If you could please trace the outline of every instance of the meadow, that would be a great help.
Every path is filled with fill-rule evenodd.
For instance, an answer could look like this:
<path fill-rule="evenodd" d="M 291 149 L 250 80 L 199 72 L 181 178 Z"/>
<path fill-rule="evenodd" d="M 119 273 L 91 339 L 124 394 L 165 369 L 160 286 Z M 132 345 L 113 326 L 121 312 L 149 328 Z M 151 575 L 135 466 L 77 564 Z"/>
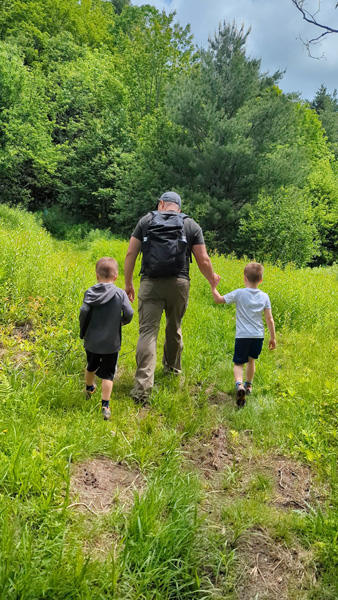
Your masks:
<path fill-rule="evenodd" d="M 258 363 L 253 396 L 242 410 L 236 410 L 233 390 L 232 357 L 235 326 L 234 307 L 214 306 L 207 282 L 192 263 L 190 303 L 183 324 L 184 349 L 182 377 L 164 376 L 161 366 L 162 323 L 154 390 L 149 407 L 136 406 L 128 395 L 133 383 L 138 324 L 137 311 L 131 324 L 124 328 L 118 378 L 114 386 L 111 423 L 102 421 L 99 398 L 84 399 L 85 355 L 78 332 L 78 315 L 84 291 L 95 282 L 95 262 L 102 256 L 115 256 L 121 270 L 116 284 L 123 288 L 123 265 L 127 242 L 102 231 L 91 231 L 84 239 L 54 240 L 31 214 L 0 205 L 0 600 L 80 599 L 155 600 L 194 599 L 284 599 L 333 600 L 338 596 L 337 406 L 338 323 L 337 319 L 338 267 L 301 269 L 266 264 L 262 289 L 270 295 L 277 332 L 277 348 L 273 353 L 265 346 Z M 103 457 L 143 475 L 144 485 L 127 507 L 118 496 L 107 513 L 76 510 L 71 481 L 73 467 L 96 457 Z M 245 260 L 216 255 L 212 257 L 215 270 L 222 278 L 219 288 L 224 293 L 242 285 Z"/>

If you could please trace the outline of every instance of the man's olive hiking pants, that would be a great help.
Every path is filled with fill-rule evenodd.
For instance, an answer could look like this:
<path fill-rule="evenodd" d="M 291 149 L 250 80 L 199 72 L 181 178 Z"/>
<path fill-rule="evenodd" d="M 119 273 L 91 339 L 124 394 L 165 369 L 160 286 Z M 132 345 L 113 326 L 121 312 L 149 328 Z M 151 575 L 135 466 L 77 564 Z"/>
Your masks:
<path fill-rule="evenodd" d="M 137 369 L 135 376 L 135 386 L 131 393 L 134 398 L 145 399 L 150 393 L 154 383 L 154 374 L 156 363 L 156 353 L 157 341 L 162 313 L 165 311 L 166 319 L 165 342 L 164 346 L 163 363 L 165 369 L 177 373 L 181 372 L 181 355 L 183 348 L 181 325 L 182 318 L 187 308 L 190 283 L 187 279 L 172 277 L 164 278 L 142 278 L 138 296 L 139 328 L 139 337 L 136 352 Z"/>

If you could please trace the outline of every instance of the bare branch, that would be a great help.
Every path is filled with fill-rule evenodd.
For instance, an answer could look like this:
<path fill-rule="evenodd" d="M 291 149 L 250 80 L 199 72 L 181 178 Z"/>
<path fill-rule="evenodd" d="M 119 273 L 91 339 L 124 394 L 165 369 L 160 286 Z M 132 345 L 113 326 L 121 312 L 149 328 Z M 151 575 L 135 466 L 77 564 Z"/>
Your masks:
<path fill-rule="evenodd" d="M 303 16 L 303 19 L 309 23 L 326 30 L 326 33 L 338 33 L 338 29 L 333 28 L 327 25 L 319 23 L 316 19 L 315 15 L 320 11 L 320 2 L 319 4 L 319 8 L 316 13 L 312 14 L 304 8 L 304 0 L 291 0 L 294 6 L 300 11 Z M 335 9 L 338 5 L 337 2 Z"/>
<path fill-rule="evenodd" d="M 304 20 L 309 23 L 318 27 L 325 30 L 322 34 L 317 37 L 311 39 L 305 42 L 299 35 L 299 38 L 307 49 L 309 56 L 316 59 L 323 58 L 324 54 L 322 57 L 316 57 L 311 54 L 310 46 L 320 44 L 320 41 L 326 36 L 333 33 L 338 33 L 338 29 L 328 26 L 330 25 L 323 24 L 318 21 L 316 16 L 320 12 L 321 6 L 321 0 L 318 0 L 318 10 L 313 13 L 310 12 L 305 8 L 306 4 L 306 0 L 291 0 L 292 3 L 302 15 Z M 337 8 L 338 6 L 338 1 L 334 7 Z"/>

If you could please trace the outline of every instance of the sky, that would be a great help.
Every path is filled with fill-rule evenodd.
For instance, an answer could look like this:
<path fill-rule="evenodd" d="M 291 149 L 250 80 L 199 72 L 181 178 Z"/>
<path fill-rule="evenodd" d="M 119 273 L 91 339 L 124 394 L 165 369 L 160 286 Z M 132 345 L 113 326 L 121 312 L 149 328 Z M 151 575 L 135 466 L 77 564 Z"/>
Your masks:
<path fill-rule="evenodd" d="M 279 85 L 284 92 L 299 92 L 303 99 L 312 100 L 321 84 L 325 85 L 330 94 L 338 87 L 338 33 L 327 35 L 319 46 L 312 47 L 312 54 L 319 58 L 311 58 L 300 38 L 306 41 L 318 36 L 323 30 L 309 24 L 304 21 L 300 12 L 295 8 L 290 0 L 156 0 L 145 2 L 141 0 L 132 0 L 133 5 L 151 4 L 160 10 L 164 9 L 168 12 L 176 11 L 176 20 L 183 26 L 190 24 L 195 43 L 199 46 L 208 47 L 208 37 L 216 32 L 220 22 L 235 22 L 239 27 L 244 22 L 245 30 L 251 25 L 251 31 L 247 43 L 247 56 L 261 58 L 261 71 L 272 73 L 278 70 L 287 70 Z M 334 9 L 337 0 L 305 0 L 308 10 L 315 12 L 320 4 L 320 10 L 317 14 L 317 20 L 338 30 L 338 9 Z"/>

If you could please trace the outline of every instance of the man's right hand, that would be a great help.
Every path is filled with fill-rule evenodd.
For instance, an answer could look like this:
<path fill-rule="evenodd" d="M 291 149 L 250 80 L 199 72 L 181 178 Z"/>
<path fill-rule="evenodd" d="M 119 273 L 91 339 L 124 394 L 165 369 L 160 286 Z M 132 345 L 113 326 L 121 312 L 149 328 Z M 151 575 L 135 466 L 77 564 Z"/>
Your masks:
<path fill-rule="evenodd" d="M 132 302 L 133 304 L 135 297 L 135 292 L 134 287 L 131 283 L 130 285 L 126 286 L 125 289 L 127 295 L 131 303 Z"/>
<path fill-rule="evenodd" d="M 216 288 L 220 281 L 221 277 L 215 273 L 213 273 L 213 276 L 211 280 L 209 281 L 211 288 Z"/>

